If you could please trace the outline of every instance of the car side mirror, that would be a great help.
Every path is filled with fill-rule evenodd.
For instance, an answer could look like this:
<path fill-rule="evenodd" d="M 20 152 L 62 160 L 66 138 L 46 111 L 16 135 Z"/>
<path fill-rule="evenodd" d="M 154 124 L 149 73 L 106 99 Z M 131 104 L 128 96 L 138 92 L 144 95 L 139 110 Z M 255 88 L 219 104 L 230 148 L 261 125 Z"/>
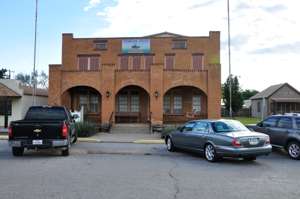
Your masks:
<path fill-rule="evenodd" d="M 263 127 L 263 123 L 261 122 L 256 125 L 259 127 Z"/>

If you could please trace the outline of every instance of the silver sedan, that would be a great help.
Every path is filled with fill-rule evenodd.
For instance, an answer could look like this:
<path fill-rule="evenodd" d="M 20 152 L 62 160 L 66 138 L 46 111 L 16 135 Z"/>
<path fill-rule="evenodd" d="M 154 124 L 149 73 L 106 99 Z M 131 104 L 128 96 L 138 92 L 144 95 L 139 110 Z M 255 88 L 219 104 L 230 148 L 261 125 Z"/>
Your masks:
<path fill-rule="evenodd" d="M 257 156 L 270 154 L 272 150 L 272 146 L 270 144 L 269 136 L 265 134 L 251 131 L 238 121 L 232 120 L 198 120 L 194 121 L 187 122 L 183 127 L 178 128 L 177 130 L 166 136 L 165 141 L 168 151 L 173 151 L 176 149 L 184 149 L 196 151 L 203 153 L 206 160 L 213 162 L 223 157 L 241 157 L 247 160 L 255 160 Z"/>

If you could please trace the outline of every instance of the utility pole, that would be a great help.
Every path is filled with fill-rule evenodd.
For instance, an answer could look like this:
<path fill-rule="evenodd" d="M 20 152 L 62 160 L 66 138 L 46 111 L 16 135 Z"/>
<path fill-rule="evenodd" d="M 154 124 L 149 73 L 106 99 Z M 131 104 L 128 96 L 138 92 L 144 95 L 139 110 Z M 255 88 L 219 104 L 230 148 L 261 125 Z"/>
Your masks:
<path fill-rule="evenodd" d="M 36 103 L 36 48 L 37 32 L 37 26 L 38 10 L 38 0 L 35 1 L 36 6 L 35 11 L 35 25 L 34 42 L 34 49 L 33 66 L 33 71 L 31 81 L 32 79 L 33 87 L 32 97 L 33 99 L 32 104 L 35 105 Z"/>
<path fill-rule="evenodd" d="M 228 36 L 228 53 L 229 69 L 229 98 L 230 108 L 229 113 L 231 118 L 233 116 L 232 113 L 232 81 L 231 64 L 231 45 L 230 28 L 230 11 L 229 0 L 227 0 L 227 14 Z"/>

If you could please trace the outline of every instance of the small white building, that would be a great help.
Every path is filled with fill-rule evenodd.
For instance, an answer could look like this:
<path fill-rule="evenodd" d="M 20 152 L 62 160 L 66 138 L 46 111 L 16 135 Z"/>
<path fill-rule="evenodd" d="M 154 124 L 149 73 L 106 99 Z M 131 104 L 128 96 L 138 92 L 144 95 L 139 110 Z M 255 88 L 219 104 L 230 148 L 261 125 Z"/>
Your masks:
<path fill-rule="evenodd" d="M 24 86 L 18 80 L 6 79 L 0 79 L 0 127 L 4 126 L 5 119 L 4 114 L 5 106 L 4 108 L 6 98 L 8 101 L 8 123 L 11 121 L 23 119 L 28 109 L 32 104 L 33 100 L 32 94 L 33 90 L 32 87 Z M 38 89 L 40 88 L 36 89 L 36 105 L 47 105 L 48 103 L 48 91 L 45 89 Z"/>

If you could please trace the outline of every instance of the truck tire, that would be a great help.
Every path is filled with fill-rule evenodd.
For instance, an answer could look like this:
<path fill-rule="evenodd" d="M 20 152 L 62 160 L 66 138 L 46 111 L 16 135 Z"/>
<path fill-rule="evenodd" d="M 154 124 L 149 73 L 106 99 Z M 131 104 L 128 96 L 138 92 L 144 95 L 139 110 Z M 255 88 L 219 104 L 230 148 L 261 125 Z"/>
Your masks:
<path fill-rule="evenodd" d="M 13 156 L 23 156 L 24 150 L 24 148 L 22 147 L 12 147 L 12 152 Z"/>
<path fill-rule="evenodd" d="M 69 147 L 67 147 L 67 148 L 62 150 L 61 152 L 62 156 L 69 156 Z"/>

